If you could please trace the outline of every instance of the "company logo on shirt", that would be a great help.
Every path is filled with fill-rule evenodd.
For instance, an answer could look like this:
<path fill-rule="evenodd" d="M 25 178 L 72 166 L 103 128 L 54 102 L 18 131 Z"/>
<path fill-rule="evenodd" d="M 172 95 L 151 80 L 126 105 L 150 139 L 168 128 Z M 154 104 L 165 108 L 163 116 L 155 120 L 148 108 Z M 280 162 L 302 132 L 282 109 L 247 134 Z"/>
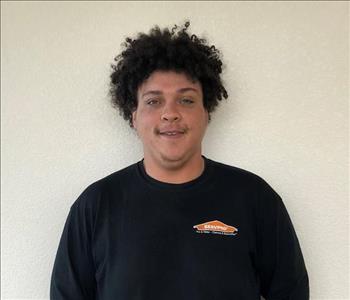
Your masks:
<path fill-rule="evenodd" d="M 235 235 L 238 233 L 238 229 L 235 227 L 228 225 L 225 224 L 217 220 L 213 221 L 211 221 L 200 224 L 193 226 L 197 233 L 209 233 L 216 234 L 231 235 Z"/>

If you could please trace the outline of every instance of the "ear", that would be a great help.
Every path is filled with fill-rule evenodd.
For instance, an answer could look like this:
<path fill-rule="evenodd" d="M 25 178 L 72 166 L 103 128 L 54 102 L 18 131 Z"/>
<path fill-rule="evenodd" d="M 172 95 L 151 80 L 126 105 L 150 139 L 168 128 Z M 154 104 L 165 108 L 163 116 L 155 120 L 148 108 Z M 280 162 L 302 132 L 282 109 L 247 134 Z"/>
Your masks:
<path fill-rule="evenodd" d="M 206 115 L 206 123 L 209 124 L 211 117 L 208 111 L 208 110 L 205 109 Z"/>
<path fill-rule="evenodd" d="M 136 122 L 137 124 L 136 119 L 136 111 L 135 109 L 132 113 L 132 124 L 134 129 L 138 128 L 137 127 Z"/>

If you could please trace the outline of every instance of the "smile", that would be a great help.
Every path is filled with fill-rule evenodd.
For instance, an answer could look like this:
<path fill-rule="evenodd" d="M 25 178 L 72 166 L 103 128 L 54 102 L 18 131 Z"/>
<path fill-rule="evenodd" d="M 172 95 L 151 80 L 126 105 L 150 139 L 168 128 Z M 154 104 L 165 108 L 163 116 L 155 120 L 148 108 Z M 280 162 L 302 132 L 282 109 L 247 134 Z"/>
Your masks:
<path fill-rule="evenodd" d="M 170 131 L 166 132 L 162 132 L 159 134 L 163 137 L 172 138 L 179 138 L 183 136 L 184 134 L 184 132 L 176 131 Z"/>

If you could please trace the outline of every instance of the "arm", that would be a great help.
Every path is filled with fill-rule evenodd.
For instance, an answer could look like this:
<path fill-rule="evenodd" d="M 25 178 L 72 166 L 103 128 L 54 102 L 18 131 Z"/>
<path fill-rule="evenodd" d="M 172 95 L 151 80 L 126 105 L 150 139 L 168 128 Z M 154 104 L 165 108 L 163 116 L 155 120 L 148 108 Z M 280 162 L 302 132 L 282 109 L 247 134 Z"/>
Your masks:
<path fill-rule="evenodd" d="M 50 300 L 91 300 L 95 299 L 95 292 L 96 288 L 94 264 L 91 248 L 91 243 L 93 223 L 91 215 L 91 209 L 88 209 L 86 203 L 86 193 L 83 193 L 71 207 L 60 241 L 52 273 L 50 292 Z"/>
<path fill-rule="evenodd" d="M 257 233 L 258 231 L 257 250 L 258 273 L 260 278 L 261 294 L 268 300 L 309 300 L 309 287 L 308 276 L 298 239 L 287 211 L 281 199 L 272 188 L 265 183 L 264 187 L 261 191 L 261 200 L 259 203 Z"/>

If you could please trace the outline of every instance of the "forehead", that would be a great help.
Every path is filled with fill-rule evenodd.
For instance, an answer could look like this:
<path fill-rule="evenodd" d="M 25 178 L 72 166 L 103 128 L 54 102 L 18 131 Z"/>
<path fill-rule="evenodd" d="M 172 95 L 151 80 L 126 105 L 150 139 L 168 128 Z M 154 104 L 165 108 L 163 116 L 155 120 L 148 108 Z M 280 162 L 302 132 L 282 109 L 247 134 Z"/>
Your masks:
<path fill-rule="evenodd" d="M 146 92 L 150 90 L 155 90 L 163 92 L 175 92 L 185 88 L 193 88 L 201 92 L 201 85 L 199 81 L 195 81 L 188 76 L 184 73 L 180 73 L 173 71 L 155 71 L 138 87 L 138 93 L 142 93 Z"/>

